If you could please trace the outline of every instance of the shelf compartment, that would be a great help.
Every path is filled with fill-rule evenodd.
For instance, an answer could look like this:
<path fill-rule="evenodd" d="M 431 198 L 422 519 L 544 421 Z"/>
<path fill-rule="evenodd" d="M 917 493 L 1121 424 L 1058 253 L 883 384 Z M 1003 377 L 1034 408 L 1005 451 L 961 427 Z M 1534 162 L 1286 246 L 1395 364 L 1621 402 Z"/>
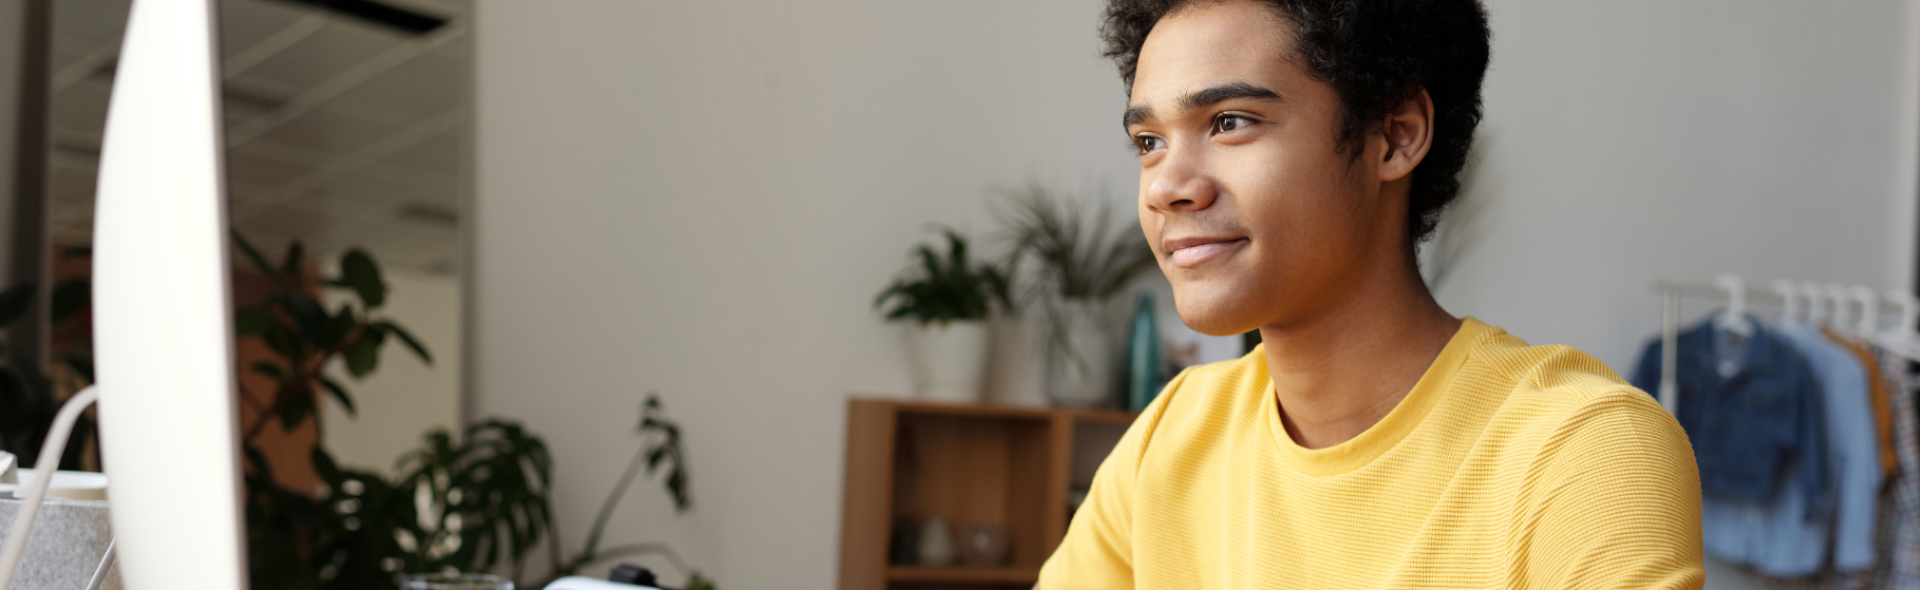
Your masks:
<path fill-rule="evenodd" d="M 1027 590 L 1036 582 L 1039 569 L 1065 533 L 1068 490 L 1089 466 L 1095 466 L 1135 416 L 1126 412 L 940 403 L 855 397 L 849 403 L 841 540 L 840 586 L 841 590 Z M 1006 529 L 1011 553 L 1006 567 L 993 568 L 900 566 L 885 562 L 890 535 L 896 523 L 910 523 L 917 530 L 932 516 L 943 518 L 958 541 L 971 524 L 992 524 Z"/>
<path fill-rule="evenodd" d="M 925 567 L 904 567 L 896 566 L 888 568 L 887 576 L 890 581 L 899 582 L 960 582 L 1022 584 L 1030 585 L 1038 581 L 1038 568 L 980 568 L 958 567 L 935 568 Z"/>
<path fill-rule="evenodd" d="M 1007 532 L 1011 547 L 1010 566 L 1037 570 L 1053 547 L 1053 530 L 1036 524 L 1049 522 L 1056 455 L 1053 416 L 999 416 L 911 413 L 904 411 L 899 415 L 894 469 L 892 521 L 912 523 L 917 531 L 932 516 L 944 519 L 957 541 L 972 524 L 996 525 Z"/>

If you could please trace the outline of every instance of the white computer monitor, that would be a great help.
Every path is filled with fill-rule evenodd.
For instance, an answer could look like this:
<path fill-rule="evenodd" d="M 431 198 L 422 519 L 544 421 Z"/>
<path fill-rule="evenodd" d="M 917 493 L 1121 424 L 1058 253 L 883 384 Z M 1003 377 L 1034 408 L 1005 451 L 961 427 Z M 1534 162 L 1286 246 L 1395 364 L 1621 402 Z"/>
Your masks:
<path fill-rule="evenodd" d="M 103 459 L 110 481 L 109 501 L 120 575 L 128 588 L 242 589 L 246 584 L 237 429 L 219 76 L 214 0 L 133 0 L 108 112 L 100 167 L 94 238 L 93 297 L 94 337 Z"/>

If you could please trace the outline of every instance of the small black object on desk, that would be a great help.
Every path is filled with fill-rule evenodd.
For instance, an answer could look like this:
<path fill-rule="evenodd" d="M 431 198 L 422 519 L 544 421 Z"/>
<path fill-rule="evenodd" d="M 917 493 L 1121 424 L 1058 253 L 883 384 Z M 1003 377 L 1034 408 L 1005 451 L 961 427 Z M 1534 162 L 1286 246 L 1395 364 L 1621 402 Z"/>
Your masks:
<path fill-rule="evenodd" d="M 623 563 L 614 567 L 609 575 L 608 580 L 612 582 L 642 586 L 657 587 L 657 581 L 655 575 L 648 569 L 633 564 Z"/>

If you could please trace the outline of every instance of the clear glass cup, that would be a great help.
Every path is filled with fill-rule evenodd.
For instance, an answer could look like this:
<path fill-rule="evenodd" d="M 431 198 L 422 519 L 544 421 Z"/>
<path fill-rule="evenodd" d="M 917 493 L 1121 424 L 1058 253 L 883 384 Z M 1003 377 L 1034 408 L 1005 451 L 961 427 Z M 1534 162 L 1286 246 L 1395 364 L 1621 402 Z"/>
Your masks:
<path fill-rule="evenodd" d="M 439 573 L 435 574 L 409 574 L 398 577 L 401 590 L 514 590 L 515 586 L 512 581 L 496 575 L 481 573 Z"/>

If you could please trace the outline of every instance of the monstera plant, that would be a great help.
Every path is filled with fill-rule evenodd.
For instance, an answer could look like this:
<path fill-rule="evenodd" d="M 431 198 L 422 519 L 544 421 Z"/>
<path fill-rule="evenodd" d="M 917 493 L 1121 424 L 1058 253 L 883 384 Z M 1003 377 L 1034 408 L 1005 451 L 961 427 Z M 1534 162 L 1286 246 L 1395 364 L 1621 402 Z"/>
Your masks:
<path fill-rule="evenodd" d="M 276 483 L 272 465 L 254 440 L 269 428 L 293 429 L 313 414 L 321 394 L 333 397 L 352 416 L 355 402 L 347 387 L 324 372 L 337 359 L 356 380 L 377 371 L 381 349 L 396 340 L 425 363 L 432 357 L 415 336 L 377 311 L 385 302 L 389 290 L 373 257 L 357 249 L 341 255 L 337 277 L 311 276 L 302 246 L 294 242 L 276 265 L 236 233 L 233 243 L 274 286 L 264 303 L 238 310 L 235 327 L 241 336 L 261 336 L 275 357 L 241 369 L 272 378 L 273 388 L 266 396 L 242 395 L 257 416 L 244 427 L 249 553 L 253 588 L 328 589 L 394 588 L 396 573 L 504 570 L 518 580 L 529 555 L 544 540 L 550 552 L 548 580 L 619 557 L 662 554 L 688 577 L 689 590 L 711 590 L 713 586 L 662 543 L 602 547 L 600 541 L 609 517 L 639 474 L 664 473 L 663 483 L 680 513 L 691 509 L 690 479 L 685 464 L 680 427 L 667 417 L 657 395 L 646 396 L 637 430 L 642 440 L 635 457 L 606 500 L 582 550 L 565 556 L 554 532 L 550 493 L 554 463 L 542 438 L 513 421 L 494 419 L 470 426 L 458 437 L 441 429 L 425 433 L 422 446 L 399 457 L 394 477 L 340 466 L 321 444 L 310 450 L 309 459 L 322 484 L 319 491 L 289 490 Z M 317 294 L 326 290 L 345 291 L 353 296 L 328 311 Z"/>
<path fill-rule="evenodd" d="M 388 289 L 375 260 L 363 250 L 352 249 L 340 256 L 338 276 L 316 277 L 300 242 L 291 242 L 280 262 L 272 262 L 236 231 L 231 236 L 238 251 L 271 285 L 263 302 L 236 310 L 235 327 L 238 337 L 260 337 L 274 358 L 258 360 L 239 370 L 271 378 L 271 390 L 264 392 L 241 390 L 239 398 L 253 410 L 251 420 L 242 424 L 242 450 L 247 462 L 246 482 L 249 554 L 254 588 L 342 588 L 333 580 L 368 581 L 353 575 L 363 569 L 353 556 L 387 556 L 391 551 L 372 550 L 380 541 L 399 545 L 390 533 L 394 523 L 342 516 L 340 502 L 328 502 L 338 489 L 329 489 L 317 499 L 311 490 L 285 490 L 273 476 L 273 467 L 258 444 L 260 435 L 273 426 L 292 431 L 313 416 L 322 393 L 335 399 L 350 416 L 358 411 L 346 386 L 324 372 L 337 359 L 356 380 L 376 371 L 381 350 L 392 339 L 401 342 L 423 362 L 431 363 L 431 355 L 409 331 L 376 312 L 386 301 Z M 394 509 L 367 512 L 389 516 L 411 504 L 391 486 L 364 489 L 380 478 L 375 474 L 352 473 L 339 469 L 322 445 L 314 446 L 309 460 L 324 482 L 362 488 L 363 494 L 352 502 Z M 392 572 L 411 564 L 376 557 L 372 565 L 387 581 L 377 584 L 390 585 Z M 352 294 L 329 311 L 322 301 L 321 294 L 328 290 Z M 345 485 L 356 474 L 359 483 Z"/>

